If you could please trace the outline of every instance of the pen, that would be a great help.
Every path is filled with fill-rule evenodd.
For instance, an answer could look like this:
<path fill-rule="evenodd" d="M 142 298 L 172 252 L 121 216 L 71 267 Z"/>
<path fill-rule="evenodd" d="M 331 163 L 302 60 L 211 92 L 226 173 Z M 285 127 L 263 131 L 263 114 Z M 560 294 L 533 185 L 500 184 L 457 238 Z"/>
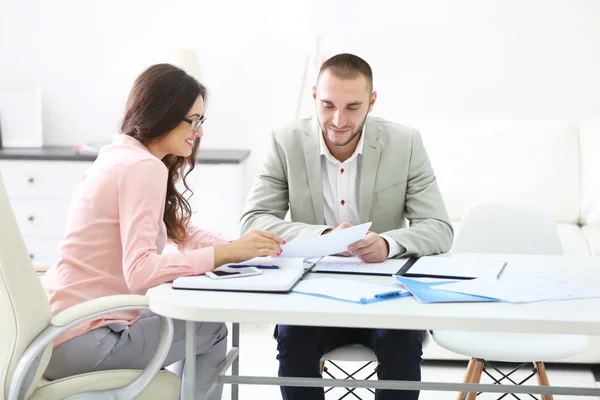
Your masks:
<path fill-rule="evenodd" d="M 504 263 L 496 277 L 496 281 L 497 280 L 501 277 L 500 276 L 504 270 L 507 264 L 505 261 Z"/>
<path fill-rule="evenodd" d="M 279 269 L 279 266 L 275 265 L 248 265 L 240 264 L 237 264 L 233 265 L 229 265 L 226 267 L 233 268 L 243 268 L 254 267 L 260 269 Z"/>

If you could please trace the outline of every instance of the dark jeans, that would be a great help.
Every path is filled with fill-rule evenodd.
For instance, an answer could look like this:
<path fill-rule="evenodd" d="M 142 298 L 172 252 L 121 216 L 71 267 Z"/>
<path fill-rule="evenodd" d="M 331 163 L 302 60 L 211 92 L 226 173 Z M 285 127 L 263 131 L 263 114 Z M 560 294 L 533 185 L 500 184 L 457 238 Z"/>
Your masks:
<path fill-rule="evenodd" d="M 362 344 L 374 350 L 378 360 L 377 374 L 379 380 L 397 380 L 420 381 L 421 377 L 420 367 L 422 352 L 422 342 L 425 336 L 425 331 L 377 329 L 339 328 L 279 325 L 277 333 L 279 369 L 278 376 L 295 377 L 320 377 L 319 363 L 322 356 L 326 353 L 341 346 L 349 344 Z M 324 389 L 315 387 L 282 387 L 281 392 L 284 400 L 291 400 L 308 399 L 315 400 L 324 399 Z M 419 396 L 419 391 L 376 390 L 376 400 L 417 400 Z"/>

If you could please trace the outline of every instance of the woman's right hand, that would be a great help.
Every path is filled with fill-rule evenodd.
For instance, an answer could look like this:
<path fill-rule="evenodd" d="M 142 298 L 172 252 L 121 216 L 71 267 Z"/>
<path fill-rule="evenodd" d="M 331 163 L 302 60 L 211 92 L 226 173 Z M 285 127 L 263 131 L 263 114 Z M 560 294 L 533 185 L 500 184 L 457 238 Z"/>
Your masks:
<path fill-rule="evenodd" d="M 255 257 L 268 256 L 273 256 L 281 254 L 281 245 L 285 244 L 285 241 L 275 234 L 271 232 L 255 229 L 238 239 L 225 245 L 215 246 L 215 268 L 226 263 L 238 262 L 242 262 Z"/>

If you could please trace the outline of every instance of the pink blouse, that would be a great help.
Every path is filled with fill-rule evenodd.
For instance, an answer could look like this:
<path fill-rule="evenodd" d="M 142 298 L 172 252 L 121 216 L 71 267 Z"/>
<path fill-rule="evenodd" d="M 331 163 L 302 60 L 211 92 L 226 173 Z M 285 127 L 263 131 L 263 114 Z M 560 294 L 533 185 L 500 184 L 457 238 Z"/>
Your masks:
<path fill-rule="evenodd" d="M 202 230 L 189 223 L 186 241 L 178 247 L 180 252 L 173 254 L 161 254 L 167 242 L 166 226 L 163 221 L 168 172 L 163 162 L 151 154 L 147 148 L 134 138 L 122 134 L 117 136 L 111 145 L 104 147 L 74 192 L 67 223 L 66 232 L 59 248 L 58 261 L 48 270 L 43 279 L 43 284 L 48 296 L 53 315 L 82 302 L 105 296 L 123 294 L 145 294 L 149 288 L 182 276 L 201 274 L 214 268 L 214 245 L 229 243 L 224 237 L 216 233 Z M 124 311 L 101 316 L 72 328 L 57 338 L 54 343 L 55 347 L 70 339 L 102 326 L 115 323 L 130 325 L 139 317 L 139 311 Z"/>

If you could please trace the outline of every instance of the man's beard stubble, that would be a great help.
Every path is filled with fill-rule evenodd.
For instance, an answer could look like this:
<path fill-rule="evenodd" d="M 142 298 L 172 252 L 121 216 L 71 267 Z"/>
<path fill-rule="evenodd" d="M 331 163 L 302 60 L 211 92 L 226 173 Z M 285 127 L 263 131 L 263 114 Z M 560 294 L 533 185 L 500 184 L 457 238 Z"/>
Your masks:
<path fill-rule="evenodd" d="M 354 132 L 351 135 L 347 141 L 341 144 L 334 143 L 330 140 L 324 125 L 321 124 L 322 134 L 325 133 L 324 136 L 326 140 L 326 141 L 335 146 L 342 147 L 347 145 L 353 141 L 358 135 L 362 133 L 368 114 L 364 116 L 364 118 L 358 129 Z"/>

